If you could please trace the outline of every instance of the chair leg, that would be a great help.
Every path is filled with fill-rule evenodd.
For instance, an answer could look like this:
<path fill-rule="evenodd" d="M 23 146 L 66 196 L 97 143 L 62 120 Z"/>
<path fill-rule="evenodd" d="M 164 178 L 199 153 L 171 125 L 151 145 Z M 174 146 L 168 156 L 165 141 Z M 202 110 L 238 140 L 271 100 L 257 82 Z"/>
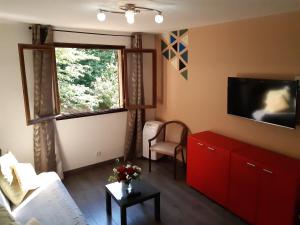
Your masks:
<path fill-rule="evenodd" d="M 176 179 L 176 174 L 177 160 L 177 152 L 175 148 L 174 159 L 174 179 Z"/>
<path fill-rule="evenodd" d="M 149 160 L 148 158 L 149 164 L 149 172 L 151 172 L 151 154 L 150 145 L 149 147 Z"/>

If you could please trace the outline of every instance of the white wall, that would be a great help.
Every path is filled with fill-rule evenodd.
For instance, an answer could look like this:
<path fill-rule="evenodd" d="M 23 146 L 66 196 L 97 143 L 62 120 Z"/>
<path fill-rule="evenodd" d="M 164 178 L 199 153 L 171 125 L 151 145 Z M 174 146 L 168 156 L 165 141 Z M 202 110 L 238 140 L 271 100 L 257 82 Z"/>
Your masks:
<path fill-rule="evenodd" d="M 33 163 L 33 139 L 32 126 L 27 127 L 25 124 L 25 118 L 22 89 L 17 47 L 17 43 L 31 43 L 31 33 L 26 24 L 0 24 L 0 108 L 0 147 L 5 151 L 12 151 L 21 162 L 29 162 Z M 107 160 L 124 155 L 123 154 L 126 128 L 127 112 L 117 113 L 65 120 L 57 121 L 58 145 L 61 151 L 63 160 L 63 167 L 65 171 Z M 97 44 L 124 45 L 130 48 L 130 39 L 125 37 L 120 37 L 100 36 L 54 32 L 54 38 L 56 42 L 84 43 Z M 147 34 L 144 38 L 145 47 L 150 48 L 155 48 L 154 35 Z M 155 111 L 151 110 L 147 115 L 147 119 L 153 119 Z M 98 158 L 95 153 L 100 150 L 101 154 Z"/>
<path fill-rule="evenodd" d="M 5 151 L 11 150 L 21 162 L 33 162 L 33 148 L 32 127 L 27 127 L 25 121 L 25 113 L 23 101 L 23 97 L 19 61 L 17 43 L 31 43 L 31 34 L 26 25 L 22 24 L 0 24 L 0 147 Z"/>

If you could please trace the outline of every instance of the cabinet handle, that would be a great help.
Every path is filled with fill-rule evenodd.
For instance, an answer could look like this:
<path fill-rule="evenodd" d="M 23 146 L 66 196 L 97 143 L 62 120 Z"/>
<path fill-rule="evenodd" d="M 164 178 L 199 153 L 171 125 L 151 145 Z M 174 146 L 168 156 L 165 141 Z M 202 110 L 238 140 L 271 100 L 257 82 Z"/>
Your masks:
<path fill-rule="evenodd" d="M 197 144 L 200 146 L 204 146 L 204 144 L 198 142 Z"/>
<path fill-rule="evenodd" d="M 215 151 L 215 149 L 211 147 L 208 147 L 208 150 Z"/>
<path fill-rule="evenodd" d="M 255 164 L 253 164 L 249 162 L 246 163 L 248 166 L 255 167 Z"/>
<path fill-rule="evenodd" d="M 267 169 L 263 169 L 264 172 L 271 174 L 273 174 L 273 172 Z"/>

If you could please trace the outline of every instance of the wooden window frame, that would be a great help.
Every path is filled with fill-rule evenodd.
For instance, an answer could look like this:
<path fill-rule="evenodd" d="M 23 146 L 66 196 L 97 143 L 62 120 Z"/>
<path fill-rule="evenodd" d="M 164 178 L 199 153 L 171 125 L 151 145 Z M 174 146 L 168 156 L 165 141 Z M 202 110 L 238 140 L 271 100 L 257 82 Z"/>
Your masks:
<path fill-rule="evenodd" d="M 29 103 L 28 90 L 26 72 L 24 54 L 24 50 L 41 50 L 48 51 L 50 52 L 52 56 L 52 60 L 55 60 L 55 53 L 54 49 L 52 45 L 41 45 L 23 44 L 19 43 L 21 44 L 18 44 L 18 48 L 20 64 L 21 75 L 23 90 L 23 95 L 25 111 L 26 122 L 27 126 L 39 123 L 50 120 L 55 119 L 59 113 L 59 105 L 57 100 L 58 100 L 56 95 L 57 91 L 57 87 L 54 81 L 55 80 L 56 72 L 56 65 L 52 62 L 51 68 L 53 93 L 54 101 L 54 115 L 45 116 L 40 118 L 31 118 L 30 106 Z"/>
<path fill-rule="evenodd" d="M 71 43 L 56 42 L 52 44 L 37 45 L 29 44 L 18 44 L 18 48 L 19 52 L 21 73 L 26 120 L 27 125 L 31 125 L 54 119 L 61 120 L 106 114 L 122 112 L 128 110 L 145 109 L 156 108 L 157 92 L 157 57 L 155 49 L 125 49 L 125 46 L 119 45 L 103 45 L 93 44 Z M 120 68 L 119 69 L 119 83 L 120 89 L 119 96 L 121 107 L 119 108 L 90 112 L 72 113 L 64 115 L 60 115 L 60 102 L 57 72 L 55 49 L 56 47 L 61 48 L 76 48 L 99 49 L 107 49 L 120 50 L 119 61 Z M 52 78 L 53 86 L 54 108 L 54 113 L 56 114 L 35 119 L 31 118 L 28 94 L 26 72 L 24 56 L 24 50 L 50 50 L 52 57 Z M 152 54 L 152 71 L 153 75 L 152 80 L 152 104 L 148 105 L 130 105 L 129 102 L 128 86 L 127 55 L 133 53 L 148 53 Z"/>
<path fill-rule="evenodd" d="M 134 48 L 132 49 L 125 49 L 124 52 L 123 56 L 124 78 L 124 87 L 126 91 L 125 92 L 125 105 L 128 110 L 145 109 L 147 109 L 156 108 L 157 96 L 157 54 L 156 49 L 142 49 Z M 152 54 L 152 74 L 153 72 L 152 81 L 152 104 L 148 105 L 131 105 L 129 100 L 128 87 L 128 72 L 127 63 L 128 57 L 127 59 L 127 54 L 132 54 L 134 53 L 140 53 L 140 54 L 144 53 L 148 53 Z"/>
<path fill-rule="evenodd" d="M 58 115 L 55 120 L 63 120 L 77 118 L 106 114 L 115 113 L 127 111 L 127 110 L 124 103 L 125 102 L 123 98 L 121 99 L 125 94 L 124 81 L 124 71 L 122 58 L 119 59 L 119 64 L 121 64 L 119 70 L 122 73 L 119 77 L 119 83 L 120 89 L 119 98 L 121 107 L 112 109 L 108 109 L 99 111 L 88 112 L 76 113 L 72 113 L 64 115 Z M 106 50 L 104 49 L 110 50 L 108 49 L 114 50 L 118 50 L 122 51 L 120 55 L 122 56 L 125 48 L 125 46 L 119 45 L 105 45 L 91 44 L 73 43 L 55 42 L 53 45 L 54 53 L 56 47 L 59 48 L 78 48 L 93 49 Z M 56 76 L 55 80 L 57 88 L 57 96 L 59 107 L 59 114 L 60 112 L 60 99 L 59 95 L 58 80 Z M 56 69 L 56 56 L 55 58 L 55 62 L 54 60 L 55 68 Z M 57 74 L 56 70 L 55 74 Z"/>

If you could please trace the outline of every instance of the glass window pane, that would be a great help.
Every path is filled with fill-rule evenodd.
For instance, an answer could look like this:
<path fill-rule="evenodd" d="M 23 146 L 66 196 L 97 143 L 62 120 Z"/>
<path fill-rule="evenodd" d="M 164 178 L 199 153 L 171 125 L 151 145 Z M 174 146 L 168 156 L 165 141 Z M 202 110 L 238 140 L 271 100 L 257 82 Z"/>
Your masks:
<path fill-rule="evenodd" d="M 60 100 L 61 114 L 67 114 L 91 112 L 96 112 L 109 109 L 121 108 L 120 95 L 120 86 L 119 75 L 120 71 L 119 58 L 119 50 L 113 49 L 100 49 L 55 47 L 56 56 L 56 60 L 58 84 Z"/>

